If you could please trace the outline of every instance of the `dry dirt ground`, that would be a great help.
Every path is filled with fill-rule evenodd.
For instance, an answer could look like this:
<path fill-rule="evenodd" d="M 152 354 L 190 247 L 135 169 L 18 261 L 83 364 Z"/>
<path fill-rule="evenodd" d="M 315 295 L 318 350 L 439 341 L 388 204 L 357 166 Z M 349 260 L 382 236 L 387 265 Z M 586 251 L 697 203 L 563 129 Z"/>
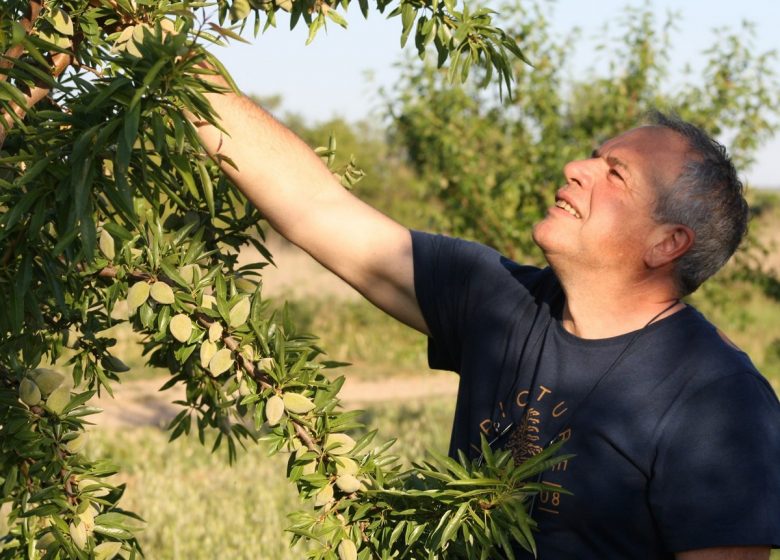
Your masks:
<path fill-rule="evenodd" d="M 332 298 L 335 302 L 359 298 L 359 294 L 349 286 L 321 266 L 305 253 L 276 236 L 269 236 L 268 245 L 277 266 L 266 266 L 263 276 L 264 294 L 269 295 L 284 295 L 291 298 L 322 297 Z M 184 398 L 183 387 L 177 386 L 163 392 L 158 391 L 165 379 L 146 379 L 113 386 L 115 399 L 106 395 L 92 400 L 92 404 L 103 408 L 104 412 L 90 419 L 99 425 L 112 426 L 166 426 L 182 408 L 172 402 Z M 446 395 L 455 395 L 457 387 L 456 375 L 439 372 L 431 372 L 425 375 L 374 380 L 347 379 L 340 393 L 345 408 L 352 409 L 371 403 Z M 240 262 L 258 261 L 260 257 L 254 249 L 247 249 L 240 254 Z"/>

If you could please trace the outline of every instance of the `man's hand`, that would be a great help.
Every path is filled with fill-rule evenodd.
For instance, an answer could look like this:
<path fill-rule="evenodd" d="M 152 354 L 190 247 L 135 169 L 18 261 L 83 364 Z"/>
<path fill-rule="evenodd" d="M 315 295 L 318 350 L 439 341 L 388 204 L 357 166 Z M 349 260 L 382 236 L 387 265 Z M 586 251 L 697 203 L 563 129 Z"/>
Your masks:
<path fill-rule="evenodd" d="M 426 334 L 428 330 L 416 299 L 414 288 L 411 235 L 407 229 L 366 204 L 344 189 L 315 153 L 300 139 L 246 97 L 231 92 L 207 95 L 226 134 L 206 123 L 197 123 L 199 134 L 211 155 L 219 161 L 219 156 L 227 157 L 236 167 L 220 161 L 223 170 L 280 234 L 306 251 L 319 262 L 347 282 L 378 307 L 408 325 Z"/>

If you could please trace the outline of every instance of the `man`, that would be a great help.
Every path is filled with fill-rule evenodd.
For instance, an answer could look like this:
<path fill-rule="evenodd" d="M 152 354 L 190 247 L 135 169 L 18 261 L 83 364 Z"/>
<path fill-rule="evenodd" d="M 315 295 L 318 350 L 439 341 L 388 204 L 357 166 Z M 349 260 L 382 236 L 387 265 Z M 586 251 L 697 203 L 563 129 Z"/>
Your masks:
<path fill-rule="evenodd" d="M 451 450 L 461 449 L 477 458 L 480 434 L 510 448 L 519 461 L 541 450 L 553 439 L 566 439 L 565 451 L 577 455 L 542 478 L 573 493 L 547 492 L 536 497 L 533 514 L 540 528 L 537 538 L 540 558 L 674 558 L 697 560 L 768 558 L 770 547 L 780 545 L 780 409 L 773 391 L 742 352 L 731 346 L 697 311 L 679 301 L 727 261 L 744 233 L 747 210 L 735 172 L 721 148 L 692 126 L 660 115 L 655 125 L 636 128 L 605 143 L 588 159 L 569 163 L 564 170 L 565 182 L 547 216 L 534 228 L 533 237 L 550 262 L 547 270 L 520 266 L 477 244 L 408 230 L 345 191 L 312 151 L 293 134 L 246 98 L 232 93 L 209 95 L 227 134 L 199 122 L 200 135 L 211 154 L 228 156 L 237 166 L 223 165 L 226 172 L 280 234 L 299 246 L 390 315 L 429 336 L 429 365 L 459 372 L 460 382 Z"/>

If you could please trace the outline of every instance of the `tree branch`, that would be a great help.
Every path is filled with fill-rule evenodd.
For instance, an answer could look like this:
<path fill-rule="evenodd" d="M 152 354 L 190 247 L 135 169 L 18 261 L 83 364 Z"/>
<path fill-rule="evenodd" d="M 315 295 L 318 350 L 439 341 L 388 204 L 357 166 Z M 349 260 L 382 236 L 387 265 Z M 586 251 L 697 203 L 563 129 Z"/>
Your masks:
<path fill-rule="evenodd" d="M 11 47 L 7 50 L 2 60 L 0 60 L 0 81 L 7 81 L 9 73 L 2 70 L 10 70 L 14 65 L 14 61 L 20 57 L 24 52 L 24 47 L 20 44 Z M 27 15 L 20 20 L 20 24 L 28 35 L 32 31 L 34 24 L 39 15 L 42 8 L 42 0 L 31 0 L 28 9 Z"/>
<path fill-rule="evenodd" d="M 12 101 L 8 103 L 12 109 L 12 113 L 7 113 L 4 109 L 0 114 L 0 149 L 3 145 L 9 130 L 13 127 L 15 121 L 14 115 L 21 120 L 32 107 L 48 95 L 51 91 L 51 87 L 41 86 L 32 87 L 29 93 L 25 97 L 26 102 L 22 107 Z M 56 79 L 70 66 L 73 60 L 73 56 L 69 53 L 60 53 L 53 54 L 52 59 L 51 77 Z"/>
<path fill-rule="evenodd" d="M 222 339 L 226 347 L 237 354 L 239 366 L 263 389 L 272 390 L 273 386 L 268 377 L 259 371 L 253 362 L 240 353 L 240 347 L 238 341 L 228 334 L 224 333 Z M 298 436 L 309 450 L 320 453 L 320 448 L 304 426 L 293 420 L 292 423 Z M 104 278 L 116 278 L 118 270 L 112 266 L 107 266 L 98 272 L 98 276 Z M 200 313 L 196 313 L 196 320 L 207 329 L 215 322 L 212 318 Z M 128 272 L 126 277 L 136 280 L 148 280 L 151 276 L 145 273 L 133 272 Z M 171 280 L 162 276 L 158 276 L 158 281 L 162 281 L 172 285 L 174 284 Z"/>

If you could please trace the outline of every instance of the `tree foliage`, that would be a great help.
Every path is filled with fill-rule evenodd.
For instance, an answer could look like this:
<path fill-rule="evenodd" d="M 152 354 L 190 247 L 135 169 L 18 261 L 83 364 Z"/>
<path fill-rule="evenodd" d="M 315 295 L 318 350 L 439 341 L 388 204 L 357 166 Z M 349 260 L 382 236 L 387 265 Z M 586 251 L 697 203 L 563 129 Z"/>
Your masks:
<path fill-rule="evenodd" d="M 0 383 L 0 465 L 3 531 L 0 537 L 0 558 L 135 558 L 143 555 L 136 537 L 142 518 L 120 507 L 124 487 L 109 483 L 114 466 L 82 455 L 89 415 L 100 412 L 88 404 L 94 393 L 109 392 L 126 370 L 109 329 L 125 321 L 142 336 L 149 363 L 171 371 L 165 388 L 181 383 L 187 390 L 180 414 L 170 423 L 171 439 L 196 431 L 203 443 L 207 430 L 217 430 L 214 448 L 225 446 L 232 461 L 242 445 L 264 439 L 271 453 L 290 452 L 287 475 L 315 510 L 295 516 L 292 533 L 316 543 L 309 556 L 319 558 L 437 558 L 443 555 L 486 558 L 497 551 L 511 558 L 514 545 L 533 549 L 532 522 L 525 510 L 528 498 L 545 487 L 529 481 L 554 461 L 548 452 L 518 466 L 507 453 L 486 451 L 483 466 L 439 456 L 406 471 L 389 451 L 391 442 L 375 445 L 373 431 L 355 441 L 347 432 L 361 427 L 357 412 L 341 411 L 337 395 L 344 378 L 331 381 L 315 337 L 298 332 L 288 312 L 271 310 L 261 294 L 261 270 L 272 258 L 264 245 L 259 215 L 204 153 L 187 114 L 214 123 L 214 115 L 203 93 L 217 89 L 203 74 L 225 71 L 202 47 L 237 38 L 248 20 L 256 29 L 275 24 L 278 11 L 289 11 L 291 27 L 303 20 L 313 36 L 329 20 L 341 25 L 348 0 L 334 2 L 241 0 L 211 2 L 152 0 L 8 0 L 0 8 Z M 432 44 L 441 65 L 449 57 L 452 77 L 465 78 L 471 68 L 482 67 L 486 79 L 495 72 L 506 88 L 511 81 L 509 54 L 521 55 L 512 38 L 492 23 L 490 11 L 461 9 L 452 0 L 380 2 L 374 7 L 403 19 L 402 43 L 413 33 L 420 53 Z M 244 245 L 254 245 L 267 261 L 239 266 L 237 252 Z M 359 171 L 350 164 L 334 170 L 347 185 L 359 179 Z M 319 152 L 334 165 L 334 143 Z"/>

